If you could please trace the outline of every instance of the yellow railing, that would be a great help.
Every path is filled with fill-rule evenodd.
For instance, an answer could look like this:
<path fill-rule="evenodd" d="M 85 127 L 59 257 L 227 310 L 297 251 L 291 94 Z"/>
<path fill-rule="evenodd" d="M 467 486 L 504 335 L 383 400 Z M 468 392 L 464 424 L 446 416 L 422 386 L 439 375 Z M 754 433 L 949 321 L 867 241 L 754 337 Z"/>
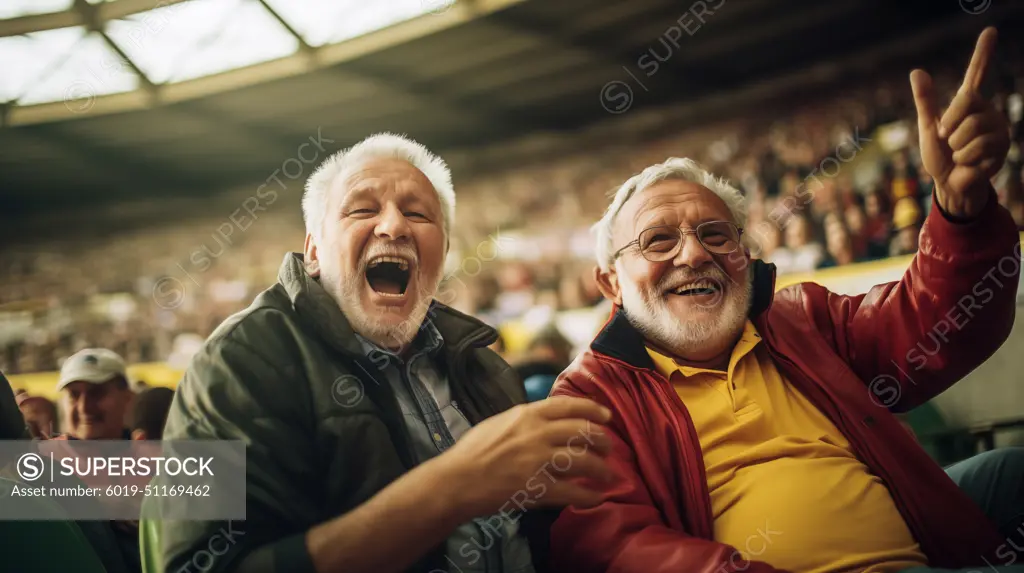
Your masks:
<path fill-rule="evenodd" d="M 128 370 L 129 378 L 133 380 L 142 380 L 151 386 L 159 386 L 175 388 L 183 373 L 179 370 L 173 369 L 161 362 L 142 363 L 129 366 Z M 57 397 L 56 386 L 59 376 L 59 372 L 37 372 L 28 374 L 6 375 L 14 389 L 23 389 L 33 395 L 44 396 L 54 401 Z"/>

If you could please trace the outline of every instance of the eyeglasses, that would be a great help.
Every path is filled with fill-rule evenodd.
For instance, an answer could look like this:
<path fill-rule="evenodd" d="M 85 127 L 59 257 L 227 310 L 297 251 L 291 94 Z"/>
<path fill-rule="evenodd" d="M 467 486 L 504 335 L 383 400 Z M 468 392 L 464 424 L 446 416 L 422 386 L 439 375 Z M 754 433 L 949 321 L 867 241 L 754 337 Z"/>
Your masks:
<path fill-rule="evenodd" d="M 661 262 L 674 258 L 681 249 L 684 237 L 689 234 L 695 234 L 699 242 L 708 253 L 721 255 L 732 253 L 739 248 L 742 229 L 727 221 L 711 221 L 702 223 L 692 230 L 673 226 L 655 226 L 642 231 L 637 239 L 620 248 L 613 256 L 614 261 L 626 250 L 637 245 L 641 255 L 650 262 Z"/>

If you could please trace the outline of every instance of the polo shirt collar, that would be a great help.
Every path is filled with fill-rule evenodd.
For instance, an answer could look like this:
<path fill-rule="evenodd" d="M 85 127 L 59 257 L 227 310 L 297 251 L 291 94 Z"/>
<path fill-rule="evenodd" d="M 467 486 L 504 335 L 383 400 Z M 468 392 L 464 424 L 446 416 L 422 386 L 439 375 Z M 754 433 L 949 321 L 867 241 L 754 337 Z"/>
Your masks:
<path fill-rule="evenodd" d="M 669 380 L 677 373 L 683 377 L 687 377 L 702 373 L 722 374 L 721 370 L 692 367 L 678 364 L 672 357 L 662 354 L 647 345 L 646 349 L 654 364 L 657 371 Z M 742 358 L 754 350 L 761 338 L 752 322 L 747 319 L 739 339 L 734 346 L 729 360 L 728 375 L 732 374 L 736 366 Z"/>

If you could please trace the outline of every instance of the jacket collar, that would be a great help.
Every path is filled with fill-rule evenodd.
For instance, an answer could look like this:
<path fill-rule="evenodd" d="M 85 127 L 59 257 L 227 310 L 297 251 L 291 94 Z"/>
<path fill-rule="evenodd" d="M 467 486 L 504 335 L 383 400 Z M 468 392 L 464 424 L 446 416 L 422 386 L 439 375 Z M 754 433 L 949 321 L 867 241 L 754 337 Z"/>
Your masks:
<path fill-rule="evenodd" d="M 616 307 L 612 316 L 591 344 L 592 351 L 624 362 L 637 368 L 654 369 L 655 365 L 646 350 L 644 338 L 633 326 L 620 308 Z M 774 295 L 775 275 L 776 268 L 774 264 L 766 263 L 759 260 L 752 260 L 752 301 L 749 316 L 753 320 L 770 307 Z"/>
<path fill-rule="evenodd" d="M 333 348 L 350 355 L 360 356 L 364 354 L 362 345 L 338 305 L 316 279 L 308 274 L 303 264 L 303 255 L 299 253 L 287 253 L 279 270 L 278 283 L 282 286 L 296 310 L 305 322 L 312 326 L 320 337 Z M 431 305 L 425 318 L 445 342 L 445 347 L 454 352 L 460 352 L 467 346 L 485 346 L 497 339 L 497 331 L 475 318 L 470 317 L 434 300 Z"/>

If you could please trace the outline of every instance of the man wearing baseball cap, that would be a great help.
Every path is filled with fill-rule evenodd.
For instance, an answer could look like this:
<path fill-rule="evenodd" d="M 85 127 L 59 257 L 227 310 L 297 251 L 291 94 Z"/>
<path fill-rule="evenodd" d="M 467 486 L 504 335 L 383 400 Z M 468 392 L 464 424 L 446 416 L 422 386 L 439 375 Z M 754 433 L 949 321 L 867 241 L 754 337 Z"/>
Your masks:
<path fill-rule="evenodd" d="M 106 440 L 131 439 L 123 421 L 133 398 L 128 384 L 124 360 L 116 353 L 107 349 L 85 349 L 74 354 L 65 361 L 61 369 L 57 389 L 62 395 L 67 433 L 72 437 L 84 440 Z"/>

